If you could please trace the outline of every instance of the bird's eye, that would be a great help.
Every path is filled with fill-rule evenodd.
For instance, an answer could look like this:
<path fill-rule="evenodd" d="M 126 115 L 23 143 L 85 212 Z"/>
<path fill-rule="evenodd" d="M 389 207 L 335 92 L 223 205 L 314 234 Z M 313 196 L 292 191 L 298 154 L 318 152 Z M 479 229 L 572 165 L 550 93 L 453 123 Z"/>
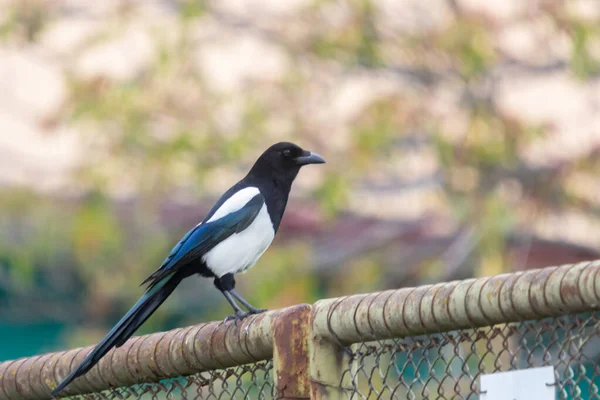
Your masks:
<path fill-rule="evenodd" d="M 284 150 L 282 154 L 286 157 L 289 157 L 291 155 L 291 151 L 289 149 L 285 149 L 287 150 Z"/>

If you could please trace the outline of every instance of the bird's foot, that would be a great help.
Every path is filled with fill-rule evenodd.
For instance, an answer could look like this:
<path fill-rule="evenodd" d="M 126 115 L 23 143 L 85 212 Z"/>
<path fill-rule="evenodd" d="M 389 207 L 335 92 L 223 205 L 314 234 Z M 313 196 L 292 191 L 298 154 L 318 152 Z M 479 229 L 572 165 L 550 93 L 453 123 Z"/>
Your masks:
<path fill-rule="evenodd" d="M 250 314 L 251 316 L 251 312 L 247 312 L 237 311 L 235 313 L 229 316 L 227 316 L 224 320 L 224 322 L 233 321 L 240 321 L 249 316 Z"/>
<path fill-rule="evenodd" d="M 269 310 L 265 309 L 258 309 L 253 307 L 249 307 L 251 308 L 248 308 L 248 313 L 251 314 L 258 314 L 263 313 Z"/>

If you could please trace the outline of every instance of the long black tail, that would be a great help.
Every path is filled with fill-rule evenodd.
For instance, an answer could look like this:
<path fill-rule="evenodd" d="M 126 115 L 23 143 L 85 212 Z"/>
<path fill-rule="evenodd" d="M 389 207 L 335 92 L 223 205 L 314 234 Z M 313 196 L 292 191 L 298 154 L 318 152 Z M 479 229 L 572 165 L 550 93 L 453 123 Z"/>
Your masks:
<path fill-rule="evenodd" d="M 83 375 L 91 369 L 110 350 L 114 347 L 121 347 L 132 335 L 152 314 L 165 300 L 173 291 L 181 281 L 181 277 L 176 274 L 172 274 L 165 277 L 150 288 L 147 291 L 96 347 L 91 351 L 78 367 L 71 372 L 52 392 L 52 396 L 56 396 L 60 392 L 75 379 Z"/>

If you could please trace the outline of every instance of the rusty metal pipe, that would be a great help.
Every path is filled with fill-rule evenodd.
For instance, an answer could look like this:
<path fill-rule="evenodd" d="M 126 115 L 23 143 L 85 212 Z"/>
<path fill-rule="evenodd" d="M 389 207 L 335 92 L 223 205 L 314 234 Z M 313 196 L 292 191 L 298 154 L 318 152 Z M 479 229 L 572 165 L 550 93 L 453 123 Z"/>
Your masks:
<path fill-rule="evenodd" d="M 274 344 L 273 353 L 273 376 L 275 387 L 275 399 L 280 400 L 298 400 L 310 398 L 309 361 L 309 353 L 308 348 L 309 344 L 311 305 L 300 305 L 289 311 L 284 318 L 278 318 L 274 326 L 273 340 Z"/>
<path fill-rule="evenodd" d="M 395 338 L 467 328 L 482 327 L 496 324 L 552 317 L 599 309 L 600 303 L 600 260 L 570 265 L 546 268 L 482 278 L 436 284 L 318 301 L 313 307 L 313 333 L 323 339 L 345 345 L 378 339 Z"/>
<path fill-rule="evenodd" d="M 89 373 L 73 382 L 63 394 L 70 395 L 98 392 L 112 388 L 150 382 L 269 359 L 275 354 L 274 367 L 277 393 L 280 398 L 306 398 L 309 387 L 312 398 L 343 398 L 343 393 L 336 388 L 344 385 L 341 366 L 348 364 L 344 346 L 360 342 L 485 326 L 516 321 L 554 317 L 599 309 L 600 303 L 600 261 L 481 278 L 324 300 L 312 306 L 302 305 L 253 316 L 239 324 L 215 322 L 130 339 L 124 346 L 109 353 Z M 0 363 L 0 399 L 48 399 L 51 390 L 93 347 L 77 349 Z M 294 368 L 290 363 L 301 363 Z"/>
<path fill-rule="evenodd" d="M 138 337 L 133 337 L 120 348 L 112 350 L 93 368 L 85 375 L 77 379 L 60 394 L 64 396 L 102 391 L 112 388 L 156 381 L 167 378 L 193 374 L 204 371 L 228 367 L 270 359 L 273 352 L 273 327 L 274 321 L 296 311 L 300 307 L 303 311 L 306 306 L 297 306 L 252 316 L 237 324 L 233 323 L 214 322 Z M 50 392 L 69 371 L 77 365 L 94 346 L 82 348 L 0 363 L 0 399 L 50 399 Z"/>
<path fill-rule="evenodd" d="M 547 268 L 483 278 L 452 282 L 323 300 L 313 304 L 311 333 L 310 360 L 311 398 L 322 400 L 341 400 L 346 398 L 345 388 L 348 384 L 348 374 L 343 374 L 351 363 L 345 347 L 356 343 L 449 331 L 464 328 L 470 328 L 570 314 L 598 309 L 600 302 L 600 261 Z"/>

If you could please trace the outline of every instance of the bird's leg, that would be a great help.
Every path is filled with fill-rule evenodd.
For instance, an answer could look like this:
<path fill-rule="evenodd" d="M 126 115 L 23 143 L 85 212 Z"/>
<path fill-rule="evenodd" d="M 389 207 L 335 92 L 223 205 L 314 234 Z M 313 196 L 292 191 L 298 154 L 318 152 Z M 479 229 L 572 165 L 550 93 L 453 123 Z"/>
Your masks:
<path fill-rule="evenodd" d="M 251 314 L 248 312 L 243 311 L 235 301 L 230 292 L 231 291 L 224 291 L 226 290 L 222 291 L 222 292 L 225 297 L 233 308 L 235 312 L 231 315 L 226 317 L 224 321 L 226 322 L 232 320 L 241 320 Z"/>
<path fill-rule="evenodd" d="M 221 291 L 234 310 L 234 314 L 226 317 L 224 321 L 235 320 L 241 320 L 249 315 L 251 313 L 243 311 L 237 303 L 232 295 L 231 291 L 234 290 L 235 282 L 233 274 L 226 274 L 217 279 L 217 276 L 214 280 L 215 287 Z"/>
<path fill-rule="evenodd" d="M 230 292 L 233 297 L 238 300 L 241 304 L 247 308 L 250 314 L 256 314 L 261 313 L 267 311 L 266 309 L 258 309 L 253 306 L 249 303 L 240 295 L 239 295 L 235 289 L 231 289 Z"/>

